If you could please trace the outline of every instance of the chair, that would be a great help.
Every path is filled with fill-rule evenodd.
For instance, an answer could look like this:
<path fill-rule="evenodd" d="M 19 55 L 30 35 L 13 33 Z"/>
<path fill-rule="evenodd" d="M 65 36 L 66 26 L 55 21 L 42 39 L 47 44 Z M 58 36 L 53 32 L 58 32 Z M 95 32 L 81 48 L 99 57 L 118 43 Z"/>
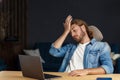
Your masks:
<path fill-rule="evenodd" d="M 89 30 L 93 32 L 93 36 L 97 41 L 101 41 L 103 38 L 103 36 L 101 32 L 96 26 L 92 25 L 88 26 Z"/>

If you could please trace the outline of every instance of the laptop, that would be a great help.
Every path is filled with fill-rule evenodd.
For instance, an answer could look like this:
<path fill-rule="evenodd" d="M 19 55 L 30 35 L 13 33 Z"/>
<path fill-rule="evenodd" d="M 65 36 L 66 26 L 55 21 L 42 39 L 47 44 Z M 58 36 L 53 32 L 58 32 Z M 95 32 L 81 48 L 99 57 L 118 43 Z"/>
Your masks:
<path fill-rule="evenodd" d="M 47 79 L 62 77 L 60 76 L 55 75 L 45 74 L 43 73 L 42 62 L 40 61 L 40 57 L 36 56 L 21 55 L 19 55 L 19 56 L 20 65 L 21 67 L 22 73 L 24 77 L 28 77 L 37 79 L 42 80 L 49 80 Z"/>

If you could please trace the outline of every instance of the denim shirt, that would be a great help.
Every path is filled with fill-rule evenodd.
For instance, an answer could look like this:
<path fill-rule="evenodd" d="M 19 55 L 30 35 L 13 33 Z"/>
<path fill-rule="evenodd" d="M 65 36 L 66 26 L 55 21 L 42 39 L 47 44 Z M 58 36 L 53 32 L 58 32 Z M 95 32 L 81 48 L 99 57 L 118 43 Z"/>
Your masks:
<path fill-rule="evenodd" d="M 110 50 L 111 52 L 109 45 L 105 42 L 99 42 L 97 41 L 93 38 L 87 46 L 86 44 L 86 46 L 84 54 L 84 58 L 83 63 L 84 69 L 89 68 L 94 68 L 101 67 L 105 70 L 107 74 L 109 73 L 113 73 L 113 69 L 114 71 L 112 61 L 110 55 Z M 58 49 L 53 46 L 53 44 L 52 44 L 50 49 L 49 52 L 50 54 L 56 57 L 64 57 L 63 61 L 59 70 L 60 72 L 64 72 L 66 69 L 67 65 L 68 65 L 71 58 L 74 52 L 77 47 L 77 45 L 75 44 L 68 44 L 60 48 L 58 48 Z"/>

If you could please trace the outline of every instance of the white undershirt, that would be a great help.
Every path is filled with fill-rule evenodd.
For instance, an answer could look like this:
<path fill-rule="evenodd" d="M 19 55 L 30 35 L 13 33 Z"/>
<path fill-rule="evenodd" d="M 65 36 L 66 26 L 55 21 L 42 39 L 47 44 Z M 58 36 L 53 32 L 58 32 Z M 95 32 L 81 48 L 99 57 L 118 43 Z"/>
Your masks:
<path fill-rule="evenodd" d="M 66 72 L 71 72 L 73 70 L 79 69 L 83 69 L 83 61 L 85 48 L 86 46 L 89 42 L 82 44 L 78 44 L 78 45 L 74 53 L 73 54 L 73 55 L 65 71 Z"/>

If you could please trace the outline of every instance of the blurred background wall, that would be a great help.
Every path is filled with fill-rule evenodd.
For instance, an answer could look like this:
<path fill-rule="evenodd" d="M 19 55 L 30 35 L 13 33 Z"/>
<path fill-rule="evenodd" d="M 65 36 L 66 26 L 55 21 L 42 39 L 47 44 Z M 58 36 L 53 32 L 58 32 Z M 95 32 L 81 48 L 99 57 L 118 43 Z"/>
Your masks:
<path fill-rule="evenodd" d="M 28 0 L 28 34 L 27 32 L 28 38 L 28 44 L 30 45 L 34 45 L 35 42 L 52 42 L 56 40 L 62 33 L 64 28 L 63 27 L 63 23 L 66 17 L 70 14 L 74 17 L 72 18 L 79 18 L 84 20 L 90 25 L 94 25 L 98 27 L 101 31 L 103 33 L 104 39 L 103 41 L 106 41 L 110 43 L 115 43 L 120 44 L 120 36 L 119 38 L 120 30 L 120 1 L 118 0 Z M 71 38 L 67 37 L 69 38 L 65 41 L 67 42 L 71 42 Z"/>

